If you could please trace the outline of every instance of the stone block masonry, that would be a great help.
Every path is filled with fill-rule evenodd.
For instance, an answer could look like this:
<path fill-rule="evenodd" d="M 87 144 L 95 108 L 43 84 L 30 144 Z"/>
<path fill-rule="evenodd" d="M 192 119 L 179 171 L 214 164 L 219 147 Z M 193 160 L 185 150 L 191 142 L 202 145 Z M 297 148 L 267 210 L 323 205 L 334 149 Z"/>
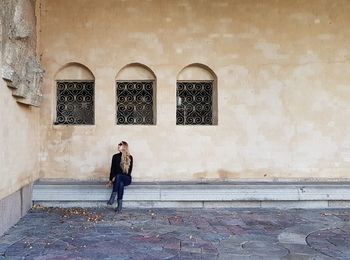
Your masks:
<path fill-rule="evenodd" d="M 7 82 L 7 86 L 13 89 L 12 93 L 19 103 L 35 106 L 39 106 L 41 101 L 42 95 L 40 86 L 44 72 L 36 56 L 36 28 L 35 5 L 35 1 L 2 1 L 1 15 L 2 19 L 1 26 L 1 46 L 0 53 L 2 57 L 1 78 Z"/>
<path fill-rule="evenodd" d="M 32 184 L 25 186 L 19 190 L 4 198 L 0 200 L 0 236 L 5 232 L 12 226 L 17 223 L 18 220 L 27 214 L 28 210 L 32 207 Z"/>

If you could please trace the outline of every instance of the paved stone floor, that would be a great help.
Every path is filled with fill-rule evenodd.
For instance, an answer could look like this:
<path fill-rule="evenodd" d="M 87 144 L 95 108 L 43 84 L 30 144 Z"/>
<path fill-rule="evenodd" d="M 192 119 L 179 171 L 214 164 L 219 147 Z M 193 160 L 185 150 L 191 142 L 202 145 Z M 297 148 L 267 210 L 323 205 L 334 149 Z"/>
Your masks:
<path fill-rule="evenodd" d="M 121 214 L 116 214 L 110 208 L 83 209 L 79 208 L 71 209 L 45 208 L 35 207 L 0 239 L 0 259 L 184 259 L 350 259 L 350 209 L 328 210 L 319 210 L 227 209 L 127 209 Z"/>

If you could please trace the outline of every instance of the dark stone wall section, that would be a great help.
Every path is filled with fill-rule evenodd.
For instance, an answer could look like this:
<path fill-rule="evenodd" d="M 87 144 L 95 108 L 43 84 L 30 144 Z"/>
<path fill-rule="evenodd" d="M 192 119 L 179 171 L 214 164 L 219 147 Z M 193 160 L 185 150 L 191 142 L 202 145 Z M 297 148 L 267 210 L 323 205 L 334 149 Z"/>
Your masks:
<path fill-rule="evenodd" d="M 28 212 L 32 205 L 32 184 L 25 186 L 19 190 L 12 194 L 0 200 L 0 236 L 2 236 L 9 228 L 17 223 L 21 217 L 23 217 Z"/>

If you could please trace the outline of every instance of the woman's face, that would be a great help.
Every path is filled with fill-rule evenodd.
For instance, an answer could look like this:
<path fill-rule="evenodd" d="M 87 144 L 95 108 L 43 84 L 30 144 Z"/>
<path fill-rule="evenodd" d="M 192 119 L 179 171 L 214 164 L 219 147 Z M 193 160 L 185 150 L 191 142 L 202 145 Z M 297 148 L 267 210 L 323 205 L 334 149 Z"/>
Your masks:
<path fill-rule="evenodd" d="M 125 150 L 123 149 L 125 149 L 123 144 L 121 143 L 119 143 L 118 146 L 118 151 L 121 152 Z"/>

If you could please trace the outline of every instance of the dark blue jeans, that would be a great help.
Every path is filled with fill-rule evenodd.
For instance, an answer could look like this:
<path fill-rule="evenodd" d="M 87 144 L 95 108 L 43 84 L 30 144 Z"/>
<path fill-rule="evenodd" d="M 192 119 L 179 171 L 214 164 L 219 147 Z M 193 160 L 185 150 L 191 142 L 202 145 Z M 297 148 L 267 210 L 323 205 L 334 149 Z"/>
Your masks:
<path fill-rule="evenodd" d="M 117 175 L 113 184 L 113 192 L 117 192 L 117 199 L 123 199 L 124 189 L 124 187 L 130 185 L 131 183 L 131 176 L 127 175 L 123 175 L 119 174 L 120 175 Z"/>

